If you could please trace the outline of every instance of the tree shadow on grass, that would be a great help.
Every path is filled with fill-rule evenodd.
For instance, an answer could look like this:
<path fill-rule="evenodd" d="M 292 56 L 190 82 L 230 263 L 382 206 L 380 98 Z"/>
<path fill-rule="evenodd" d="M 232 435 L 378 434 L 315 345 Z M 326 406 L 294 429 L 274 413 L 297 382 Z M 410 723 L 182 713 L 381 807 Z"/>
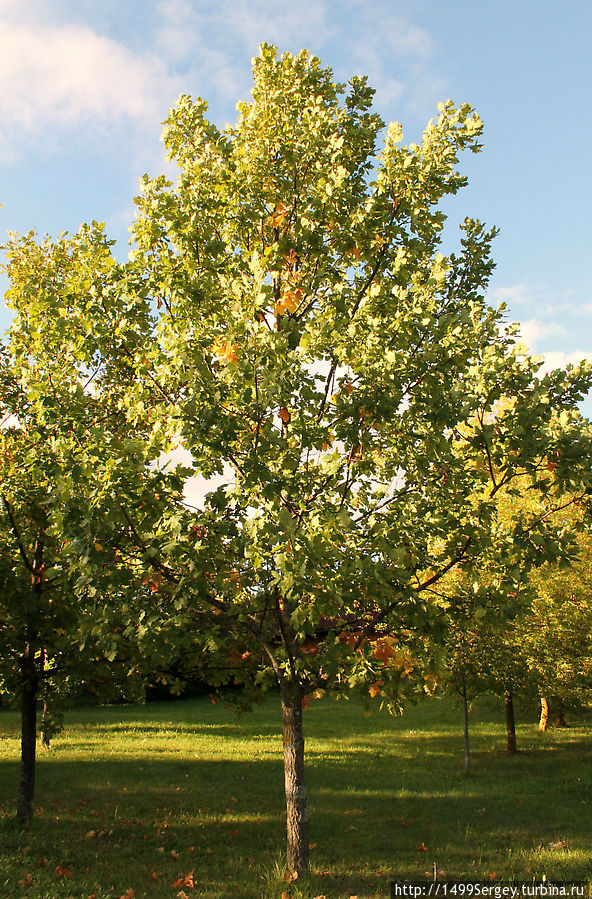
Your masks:
<path fill-rule="evenodd" d="M 508 758 L 487 748 L 483 737 L 474 753 L 474 777 L 463 777 L 460 738 L 449 734 L 432 738 L 400 732 L 366 738 L 361 734 L 339 750 L 310 749 L 308 753 L 312 854 L 318 893 L 330 896 L 388 894 L 388 878 L 423 878 L 435 865 L 449 876 L 485 876 L 498 868 L 510 851 L 536 856 L 536 849 L 558 839 L 590 844 L 589 826 L 582 831 L 581 803 L 592 794 L 590 776 L 583 777 L 587 743 L 585 735 L 554 750 L 544 746 L 531 757 Z M 59 753 L 39 756 L 37 798 L 40 810 L 28 840 L 34 852 L 48 860 L 48 878 L 57 865 L 69 865 L 105 881 L 111 870 L 129 872 L 138 880 L 137 894 L 149 896 L 166 895 L 158 890 L 185 870 L 196 870 L 206 895 L 224 895 L 223 884 L 238 883 L 236 895 L 261 899 L 265 872 L 270 870 L 284 844 L 283 766 L 278 747 L 277 757 L 254 760 L 155 757 L 138 743 L 135 760 L 115 752 L 112 758 L 60 759 Z M 0 763 L 0 795 L 14 795 L 18 771 L 17 761 Z M 552 876 L 569 876 L 569 864 L 558 856 Z M 8 854 L 18 849 L 16 838 L 4 840 Z M 575 769 L 583 766 L 579 782 Z M 159 881 L 147 882 L 154 872 Z"/>

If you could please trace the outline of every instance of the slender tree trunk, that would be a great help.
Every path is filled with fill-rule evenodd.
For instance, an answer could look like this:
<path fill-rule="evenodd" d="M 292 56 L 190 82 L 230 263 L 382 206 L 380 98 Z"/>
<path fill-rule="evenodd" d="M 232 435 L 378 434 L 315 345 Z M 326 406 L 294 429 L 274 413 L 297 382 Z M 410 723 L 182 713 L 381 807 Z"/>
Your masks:
<path fill-rule="evenodd" d="M 540 732 L 546 731 L 548 723 L 549 711 L 549 704 L 547 698 L 541 696 L 540 700 L 541 704 L 541 710 L 538 728 Z"/>
<path fill-rule="evenodd" d="M 35 783 L 37 712 L 37 704 L 40 682 L 40 672 L 37 667 L 36 658 L 36 627 L 30 619 L 27 624 L 25 649 L 21 658 L 21 683 L 22 693 L 21 716 L 21 762 L 20 777 L 17 792 L 17 808 L 16 817 L 21 826 L 28 827 L 32 818 Z M 32 594 L 35 610 L 39 613 L 44 579 L 44 534 L 42 529 L 35 545 L 32 565 L 30 565 Z"/>
<path fill-rule="evenodd" d="M 21 660 L 22 690 L 21 721 L 21 763 L 20 776 L 17 794 L 17 819 L 22 827 L 27 827 L 32 819 L 35 781 L 36 729 L 38 685 L 38 680 L 33 649 L 28 645 Z"/>
<path fill-rule="evenodd" d="M 285 682 L 281 685 L 286 806 L 287 812 L 287 866 L 289 874 L 299 876 L 308 873 L 309 867 L 308 804 L 304 770 L 304 742 L 302 722 L 302 693 L 299 687 Z"/>
<path fill-rule="evenodd" d="M 565 709 L 563 704 L 560 700 L 556 721 L 556 726 L 564 728 L 568 726 L 565 716 Z"/>
<path fill-rule="evenodd" d="M 48 707 L 47 699 L 44 699 L 43 702 L 40 727 L 40 741 L 43 747 L 48 748 L 50 747 L 51 738 L 50 729 L 50 715 Z"/>
<path fill-rule="evenodd" d="M 51 739 L 50 724 L 51 717 L 46 696 L 44 696 L 43 701 L 40 729 L 40 740 L 42 747 L 49 748 Z M 41 651 L 40 666 L 41 676 L 43 677 L 45 666 L 45 650 Z"/>
<path fill-rule="evenodd" d="M 517 752 L 516 734 L 514 710 L 513 698 L 513 694 L 511 690 L 506 690 L 504 695 L 506 723 L 507 745 L 507 752 L 513 754 Z"/>
<path fill-rule="evenodd" d="M 466 685 L 466 679 L 463 677 L 462 688 L 462 694 L 464 721 L 464 770 L 466 775 L 469 775 L 471 762 L 469 735 L 469 709 Z"/>

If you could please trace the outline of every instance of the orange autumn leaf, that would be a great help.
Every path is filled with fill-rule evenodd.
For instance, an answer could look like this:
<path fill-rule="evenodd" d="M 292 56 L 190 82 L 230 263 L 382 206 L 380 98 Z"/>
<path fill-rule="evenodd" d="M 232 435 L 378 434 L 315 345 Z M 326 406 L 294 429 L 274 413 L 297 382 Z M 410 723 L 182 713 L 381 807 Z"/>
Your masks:
<path fill-rule="evenodd" d="M 133 889 L 132 888 L 128 888 L 125 893 L 120 896 L 120 899 L 134 899 L 135 893 Z"/>
<path fill-rule="evenodd" d="M 414 851 L 423 852 L 428 852 L 428 848 L 422 840 L 422 843 L 413 847 Z"/>
<path fill-rule="evenodd" d="M 384 685 L 384 680 L 379 680 L 371 685 L 368 691 L 371 697 L 373 698 L 381 693 L 381 689 Z"/>
<path fill-rule="evenodd" d="M 398 653 L 397 647 L 397 642 L 395 638 L 387 636 L 387 637 L 377 639 L 375 642 L 375 647 L 373 651 L 373 656 L 381 661 L 386 662 L 390 659 L 396 657 Z"/>
<path fill-rule="evenodd" d="M 187 887 L 193 889 L 195 885 L 194 882 L 194 868 L 189 873 L 184 876 L 182 875 L 174 882 L 170 885 L 173 887 Z"/>
<path fill-rule="evenodd" d="M 238 360 L 238 344 L 229 342 L 220 339 L 216 339 L 213 346 L 212 350 L 214 358 L 221 364 L 236 363 Z"/>
<path fill-rule="evenodd" d="M 303 291 L 299 288 L 295 290 L 287 290 L 274 306 L 274 311 L 277 316 L 287 312 L 291 314 L 295 312 L 301 302 L 303 295 Z"/>
<path fill-rule="evenodd" d="M 31 873 L 27 873 L 24 878 L 17 880 L 17 885 L 22 887 L 31 886 L 33 883 L 33 878 Z"/>
<path fill-rule="evenodd" d="M 58 864 L 55 869 L 55 875 L 60 878 L 62 877 L 66 878 L 70 878 L 73 876 L 73 872 L 69 869 Z"/>
<path fill-rule="evenodd" d="M 284 223 L 289 214 L 289 210 L 284 203 L 276 204 L 274 211 L 270 218 L 271 225 L 274 227 L 281 227 Z"/>
<path fill-rule="evenodd" d="M 287 408 L 283 407 L 278 413 L 280 418 L 283 422 L 287 424 L 291 419 L 291 416 Z"/>

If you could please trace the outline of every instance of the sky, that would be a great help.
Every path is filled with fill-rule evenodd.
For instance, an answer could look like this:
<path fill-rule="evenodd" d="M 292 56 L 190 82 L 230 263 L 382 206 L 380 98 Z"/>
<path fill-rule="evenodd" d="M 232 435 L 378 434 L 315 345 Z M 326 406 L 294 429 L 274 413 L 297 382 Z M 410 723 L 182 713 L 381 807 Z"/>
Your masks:
<path fill-rule="evenodd" d="M 160 137 L 162 120 L 181 92 L 207 99 L 212 120 L 220 126 L 236 120 L 236 100 L 248 98 L 251 81 L 250 60 L 263 40 L 295 53 L 305 46 L 346 82 L 353 74 L 366 74 L 376 91 L 374 108 L 385 120 L 402 122 L 406 141 L 417 141 L 440 100 L 469 101 L 485 121 L 484 152 L 465 156 L 462 166 L 471 184 L 445 207 L 454 223 L 469 215 L 501 229 L 493 249 L 497 264 L 487 297 L 493 305 L 506 302 L 508 321 L 520 321 L 523 340 L 553 368 L 592 355 L 592 180 L 591 176 L 592 118 L 589 114 L 589 89 L 592 82 L 592 4 L 583 0 L 413 0 L 109 0 L 0 0 L 0 242 L 9 231 L 47 233 L 76 232 L 82 221 L 105 221 L 119 258 L 125 258 L 139 176 L 168 170 Z M 10 312 L 0 307 L 0 330 L 9 326 Z M 592 399 L 581 408 L 592 418 Z"/>

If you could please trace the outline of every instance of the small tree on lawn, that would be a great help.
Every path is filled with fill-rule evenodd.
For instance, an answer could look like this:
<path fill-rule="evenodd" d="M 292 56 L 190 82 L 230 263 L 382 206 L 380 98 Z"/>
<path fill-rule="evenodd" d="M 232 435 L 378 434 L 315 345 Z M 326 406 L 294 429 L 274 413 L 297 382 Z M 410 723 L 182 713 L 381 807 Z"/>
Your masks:
<path fill-rule="evenodd" d="M 84 575 L 92 560 L 100 560 L 102 547 L 97 541 L 87 545 L 91 463 L 86 448 L 100 432 L 104 457 L 122 420 L 115 412 L 100 403 L 93 386 L 99 372 L 104 374 L 109 344 L 103 331 L 101 354 L 96 347 L 104 321 L 94 325 L 91 335 L 82 309 L 92 305 L 94 315 L 114 267 L 109 245 L 99 226 L 83 227 L 76 236 L 38 241 L 32 233 L 22 237 L 14 235 L 6 248 L 9 285 L 6 300 L 14 312 L 13 323 L 0 348 L 0 684 L 21 706 L 21 771 L 17 797 L 17 819 L 26 826 L 33 814 L 38 699 L 58 715 L 68 699 L 83 688 L 102 696 L 111 695 L 114 679 L 130 687 L 127 669 L 118 676 L 111 665 L 117 654 L 117 635 L 126 625 L 112 557 L 109 561 L 109 589 L 102 596 Z M 46 743 L 49 737 L 47 714 L 43 724 Z"/>
<path fill-rule="evenodd" d="M 136 252 L 126 277 L 155 319 L 150 338 L 127 353 L 127 415 L 151 422 L 150 445 L 164 453 L 181 446 L 191 461 L 180 474 L 223 475 L 226 484 L 210 494 L 202 511 L 193 511 L 178 497 L 157 529 L 145 535 L 136 525 L 137 544 L 168 586 L 180 634 L 191 624 L 208 652 L 239 660 L 252 687 L 279 685 L 282 709 L 288 832 L 287 866 L 294 877 L 309 866 L 302 713 L 309 699 L 328 686 L 346 691 L 370 678 L 375 687 L 388 676 L 395 638 L 430 628 L 430 588 L 464 559 L 485 557 L 495 537 L 495 493 L 521 472 L 538 470 L 552 447 L 561 463 L 548 502 L 577 481 L 590 456 L 589 436 L 573 405 L 591 383 L 587 368 L 536 379 L 537 365 L 517 350 L 499 312 L 487 307 L 483 295 L 492 266 L 489 253 L 492 234 L 476 221 L 464 221 L 460 251 L 445 258 L 438 250 L 444 219 L 437 204 L 466 183 L 456 168 L 461 149 L 479 150 L 480 120 L 467 105 L 443 104 L 418 145 L 402 146 L 400 125 L 389 125 L 381 152 L 375 150 L 384 123 L 370 111 L 372 92 L 362 77 L 342 86 L 308 53 L 278 55 L 266 45 L 254 61 L 253 102 L 239 104 L 239 123 L 222 131 L 206 120 L 206 103 L 181 96 L 165 125 L 165 143 L 180 172 L 177 183 L 144 177 L 135 228 Z M 540 533 L 541 522 L 519 520 L 506 536 L 512 566 L 520 568 L 524 547 Z M 488 413 L 501 395 L 515 397 L 514 407 L 489 424 Z"/>
<path fill-rule="evenodd" d="M 531 575 L 534 597 L 527 615 L 518 622 L 517 637 L 521 642 L 532 687 L 547 702 L 554 706 L 558 724 L 564 723 L 564 713 L 567 709 L 589 704 L 591 698 L 592 654 L 592 578 L 590 566 L 592 555 L 592 539 L 589 533 L 583 533 L 578 536 L 577 546 L 569 564 L 560 565 L 555 562 L 548 562 L 534 570 Z M 568 530 L 578 527 L 586 511 L 580 507 L 575 513 L 566 517 L 564 523 Z"/>
<path fill-rule="evenodd" d="M 492 531 L 492 541 L 485 556 L 452 570 L 434 590 L 435 601 L 443 611 L 444 619 L 443 635 L 440 642 L 444 649 L 443 681 L 445 686 L 461 697 L 463 703 L 465 727 L 465 772 L 470 768 L 468 697 L 486 693 L 501 695 L 504 699 L 508 753 L 517 752 L 514 710 L 514 695 L 518 689 L 526 689 L 528 685 L 527 665 L 518 622 L 528 613 L 533 596 L 527 573 L 528 567 L 569 551 L 571 544 L 564 533 L 560 515 L 552 514 L 533 487 L 532 476 L 512 478 L 510 495 L 503 486 L 496 494 L 496 519 Z M 509 544 L 513 540 L 520 509 L 526 513 L 529 526 L 538 525 L 535 541 L 521 539 L 522 570 L 516 570 Z M 506 402 L 498 403 L 496 414 L 513 404 Z M 503 478 L 501 473 L 491 469 L 497 484 Z"/>

